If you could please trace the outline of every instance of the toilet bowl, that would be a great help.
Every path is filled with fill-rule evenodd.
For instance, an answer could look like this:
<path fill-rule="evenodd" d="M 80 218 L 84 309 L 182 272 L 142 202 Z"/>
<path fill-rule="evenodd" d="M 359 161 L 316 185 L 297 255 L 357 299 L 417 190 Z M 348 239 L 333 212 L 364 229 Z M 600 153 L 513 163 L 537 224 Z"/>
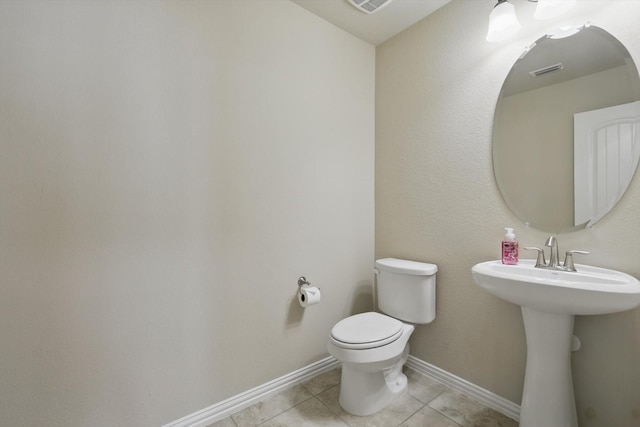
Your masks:
<path fill-rule="evenodd" d="M 342 373 L 339 403 L 344 410 L 352 414 L 362 416 L 374 414 L 405 391 L 407 387 L 407 378 L 401 370 L 409 354 L 408 340 L 414 329 L 414 326 L 376 312 L 366 312 L 341 320 L 334 328 L 343 331 L 342 335 L 332 333 L 328 346 L 329 353 L 342 362 Z M 344 333 L 347 328 L 350 335 Z"/>
<path fill-rule="evenodd" d="M 360 313 L 339 321 L 332 329 L 327 347 L 330 354 L 342 363 L 342 375 L 340 389 L 339 403 L 344 410 L 355 415 L 364 416 L 376 413 L 407 389 L 407 378 L 401 370 L 409 355 L 409 338 L 416 327 L 411 323 L 429 323 L 435 316 L 435 273 L 437 269 L 436 265 L 388 258 L 376 261 L 376 273 L 378 277 L 379 308 L 389 314 L 395 314 L 395 317 L 377 312 Z M 392 293 L 387 287 L 394 287 Z"/>

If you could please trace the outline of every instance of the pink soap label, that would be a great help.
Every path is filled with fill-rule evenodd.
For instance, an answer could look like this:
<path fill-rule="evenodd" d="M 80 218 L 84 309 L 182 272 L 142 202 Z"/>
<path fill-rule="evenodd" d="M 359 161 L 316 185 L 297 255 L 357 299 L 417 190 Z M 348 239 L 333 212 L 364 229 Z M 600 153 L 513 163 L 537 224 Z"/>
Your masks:
<path fill-rule="evenodd" d="M 518 246 L 517 242 L 502 242 L 502 263 L 508 265 L 516 265 L 518 262 Z"/>

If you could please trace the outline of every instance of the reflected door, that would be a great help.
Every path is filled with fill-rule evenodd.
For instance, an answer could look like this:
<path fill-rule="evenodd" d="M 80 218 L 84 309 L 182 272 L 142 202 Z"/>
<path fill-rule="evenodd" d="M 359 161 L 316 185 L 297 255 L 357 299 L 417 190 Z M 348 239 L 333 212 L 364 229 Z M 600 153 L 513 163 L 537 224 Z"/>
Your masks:
<path fill-rule="evenodd" d="M 574 118 L 574 210 L 575 225 L 589 225 L 596 222 L 610 210 L 622 196 L 631 181 L 640 156 L 640 101 L 576 114 Z"/>

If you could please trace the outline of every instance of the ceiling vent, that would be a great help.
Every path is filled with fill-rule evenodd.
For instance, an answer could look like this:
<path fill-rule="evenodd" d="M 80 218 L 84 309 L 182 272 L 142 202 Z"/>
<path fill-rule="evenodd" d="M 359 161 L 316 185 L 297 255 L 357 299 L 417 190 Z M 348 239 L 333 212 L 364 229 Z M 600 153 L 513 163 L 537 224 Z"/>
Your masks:
<path fill-rule="evenodd" d="M 553 65 L 542 68 L 534 71 L 530 71 L 529 74 L 533 77 L 539 77 L 546 74 L 556 71 L 561 70 L 564 68 L 562 63 L 558 63 Z"/>
<path fill-rule="evenodd" d="M 368 14 L 373 13 L 383 8 L 389 4 L 393 0 L 348 0 L 349 3 L 359 10 Z"/>

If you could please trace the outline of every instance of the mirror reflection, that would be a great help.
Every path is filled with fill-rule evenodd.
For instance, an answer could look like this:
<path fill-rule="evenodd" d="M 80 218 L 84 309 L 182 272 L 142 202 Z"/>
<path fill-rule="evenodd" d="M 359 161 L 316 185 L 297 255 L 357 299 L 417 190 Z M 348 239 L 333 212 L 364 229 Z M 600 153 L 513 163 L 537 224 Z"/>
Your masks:
<path fill-rule="evenodd" d="M 505 201 L 521 221 L 543 231 L 555 233 L 568 231 L 592 225 L 613 208 L 628 186 L 634 174 L 640 155 L 640 77 L 628 50 L 614 37 L 600 28 L 588 25 L 570 35 L 562 34 L 542 37 L 526 50 L 513 66 L 504 83 L 496 108 L 493 131 L 493 161 L 495 178 Z"/>

